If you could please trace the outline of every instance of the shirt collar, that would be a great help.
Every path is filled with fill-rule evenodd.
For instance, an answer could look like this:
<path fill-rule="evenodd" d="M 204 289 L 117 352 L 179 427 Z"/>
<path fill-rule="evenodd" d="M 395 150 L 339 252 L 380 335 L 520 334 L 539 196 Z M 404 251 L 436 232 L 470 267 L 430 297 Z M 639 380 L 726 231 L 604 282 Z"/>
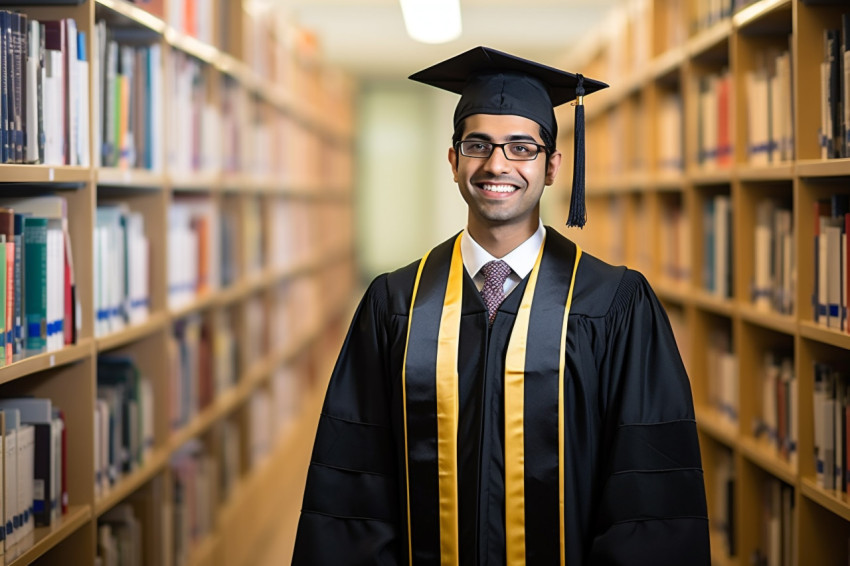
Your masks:
<path fill-rule="evenodd" d="M 521 279 L 526 277 L 532 270 L 545 238 L 545 230 L 541 219 L 539 220 L 538 229 L 525 241 L 502 258 L 496 258 L 488 252 L 469 235 L 468 231 L 464 230 L 461 239 L 461 251 L 464 265 L 470 276 L 475 277 L 483 266 L 491 260 L 500 259 L 504 260 Z"/>

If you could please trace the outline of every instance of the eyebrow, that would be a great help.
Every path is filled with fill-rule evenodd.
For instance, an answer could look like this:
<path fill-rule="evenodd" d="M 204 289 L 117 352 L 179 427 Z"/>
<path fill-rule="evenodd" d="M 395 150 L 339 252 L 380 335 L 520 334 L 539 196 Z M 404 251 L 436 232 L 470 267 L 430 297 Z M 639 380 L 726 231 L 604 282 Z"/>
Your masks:
<path fill-rule="evenodd" d="M 526 134 L 513 134 L 506 137 L 506 142 L 528 141 L 530 142 L 540 144 L 533 136 Z M 465 135 L 464 140 L 472 139 L 476 139 L 490 142 L 494 142 L 494 138 L 488 134 L 481 132 L 470 132 L 466 137 Z"/>

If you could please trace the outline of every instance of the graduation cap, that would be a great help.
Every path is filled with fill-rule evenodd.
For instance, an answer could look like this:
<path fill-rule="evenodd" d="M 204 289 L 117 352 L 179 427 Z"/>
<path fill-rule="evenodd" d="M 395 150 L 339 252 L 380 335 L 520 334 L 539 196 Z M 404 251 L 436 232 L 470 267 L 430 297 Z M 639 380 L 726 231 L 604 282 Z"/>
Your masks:
<path fill-rule="evenodd" d="M 558 128 L 553 108 L 576 99 L 574 174 L 568 226 L 582 227 L 587 219 L 584 201 L 584 117 L 583 96 L 608 87 L 605 83 L 524 59 L 486 47 L 479 46 L 411 75 L 410 79 L 461 95 L 454 114 L 455 128 L 468 116 L 475 114 L 519 115 L 535 121 L 556 141 Z"/>

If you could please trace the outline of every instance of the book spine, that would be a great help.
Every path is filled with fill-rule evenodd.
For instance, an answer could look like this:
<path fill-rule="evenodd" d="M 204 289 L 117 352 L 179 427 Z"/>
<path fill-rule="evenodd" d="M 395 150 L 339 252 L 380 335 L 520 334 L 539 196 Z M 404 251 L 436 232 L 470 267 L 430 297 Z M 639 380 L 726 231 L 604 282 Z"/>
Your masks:
<path fill-rule="evenodd" d="M 24 222 L 24 251 L 26 260 L 24 278 L 24 298 L 26 329 L 26 349 L 28 354 L 40 353 L 46 349 L 47 326 L 47 220 L 43 218 L 25 217 Z"/>

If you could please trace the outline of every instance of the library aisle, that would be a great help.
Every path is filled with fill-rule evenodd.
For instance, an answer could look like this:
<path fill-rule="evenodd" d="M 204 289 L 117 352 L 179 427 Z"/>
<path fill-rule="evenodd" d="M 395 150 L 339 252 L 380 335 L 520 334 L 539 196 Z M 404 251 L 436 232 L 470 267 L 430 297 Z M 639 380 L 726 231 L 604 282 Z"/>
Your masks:
<path fill-rule="evenodd" d="M 5 564 L 153 564 L 165 566 L 255 563 L 257 553 L 278 539 L 272 529 L 298 510 L 318 406 L 347 322 L 355 283 L 352 190 L 352 80 L 321 60 L 311 34 L 230 0 L 211 0 L 200 10 L 194 0 L 81 0 L 74 2 L 1 3 L 0 70 L 3 88 L 0 110 L 0 522 L 0 559 Z"/>

